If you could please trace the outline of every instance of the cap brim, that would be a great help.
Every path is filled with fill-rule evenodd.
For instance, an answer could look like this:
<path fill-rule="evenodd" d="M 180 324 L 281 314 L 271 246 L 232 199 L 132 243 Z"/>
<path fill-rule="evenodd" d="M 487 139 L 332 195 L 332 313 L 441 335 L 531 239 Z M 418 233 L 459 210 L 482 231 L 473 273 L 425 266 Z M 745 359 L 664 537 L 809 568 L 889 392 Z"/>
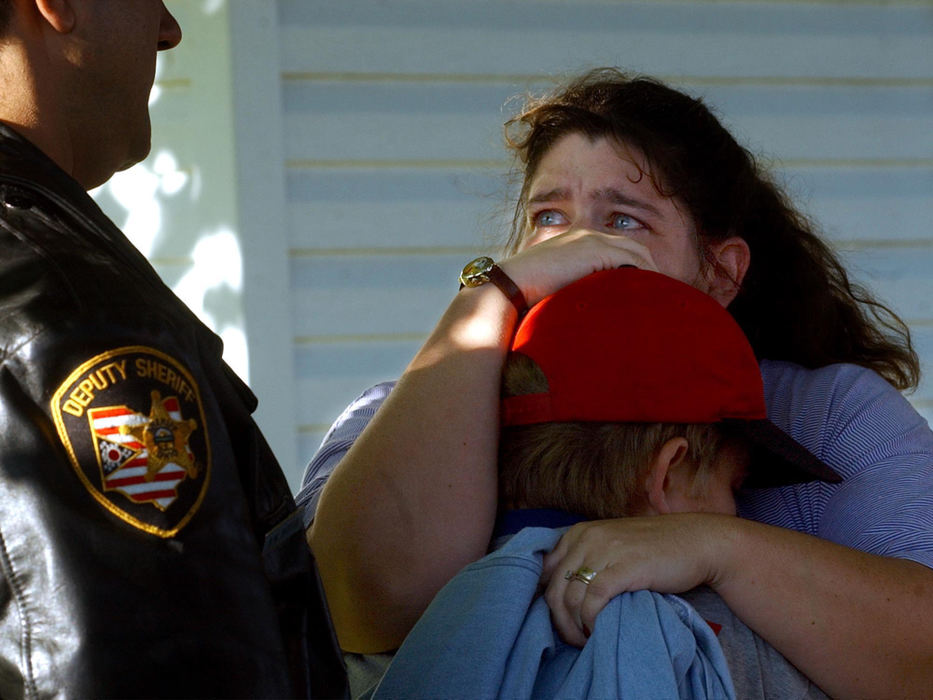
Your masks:
<path fill-rule="evenodd" d="M 724 422 L 744 435 L 750 440 L 753 448 L 749 473 L 743 485 L 750 488 L 764 488 L 819 481 L 838 484 L 843 478 L 834 470 L 819 459 L 786 433 L 768 420 L 728 420 Z"/>

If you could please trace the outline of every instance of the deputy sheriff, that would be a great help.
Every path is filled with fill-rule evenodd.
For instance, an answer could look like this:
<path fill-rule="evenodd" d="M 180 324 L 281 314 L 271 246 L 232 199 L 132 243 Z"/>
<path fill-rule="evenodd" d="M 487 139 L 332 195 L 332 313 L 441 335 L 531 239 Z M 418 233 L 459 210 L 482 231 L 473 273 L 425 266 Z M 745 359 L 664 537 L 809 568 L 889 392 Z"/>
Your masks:
<path fill-rule="evenodd" d="M 221 343 L 161 282 L 151 267 L 85 192 L 146 156 L 151 146 L 148 101 L 158 51 L 175 47 L 182 31 L 161 0 L 0 0 L 0 504 L 0 697 L 333 697 L 345 694 L 345 679 L 314 568 L 285 478 L 252 419 L 256 399 L 221 360 Z"/>

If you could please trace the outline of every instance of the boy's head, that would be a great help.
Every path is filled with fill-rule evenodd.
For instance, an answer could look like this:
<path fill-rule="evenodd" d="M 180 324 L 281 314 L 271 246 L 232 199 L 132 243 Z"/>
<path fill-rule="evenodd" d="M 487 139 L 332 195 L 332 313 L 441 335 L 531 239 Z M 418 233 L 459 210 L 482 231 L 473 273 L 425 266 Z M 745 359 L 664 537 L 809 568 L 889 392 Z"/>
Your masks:
<path fill-rule="evenodd" d="M 742 482 L 755 488 L 816 480 L 839 481 L 837 474 L 767 420 L 761 376 L 756 358 L 741 330 L 725 309 L 708 296 L 687 285 L 657 273 L 627 268 L 593 274 L 568 286 L 534 306 L 516 330 L 503 380 L 500 499 L 508 507 L 556 507 L 593 518 L 689 510 L 733 511 L 732 490 Z"/>

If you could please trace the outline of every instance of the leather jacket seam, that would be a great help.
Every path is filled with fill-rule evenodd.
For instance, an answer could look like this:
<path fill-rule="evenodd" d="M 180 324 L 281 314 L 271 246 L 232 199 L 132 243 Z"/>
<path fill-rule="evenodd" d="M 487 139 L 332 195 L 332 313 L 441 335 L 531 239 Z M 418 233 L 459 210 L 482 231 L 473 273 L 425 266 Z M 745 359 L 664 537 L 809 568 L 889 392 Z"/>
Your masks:
<path fill-rule="evenodd" d="M 18 359 L 19 354 L 23 348 L 34 342 L 38 338 L 48 332 L 48 328 L 42 328 L 33 333 L 23 337 L 17 338 L 17 344 L 13 346 L 0 346 L 0 369 L 7 369 L 13 373 L 15 377 L 19 375 L 9 366 L 9 361 Z M 2 534 L 0 534 L 0 540 L 2 540 Z"/>
<path fill-rule="evenodd" d="M 0 530 L 0 565 L 11 589 L 20 620 L 21 633 L 20 637 L 21 651 L 25 666 L 24 683 L 27 698 L 38 698 L 38 692 L 34 676 L 31 651 L 32 637 L 32 628 L 26 608 L 26 602 L 23 588 L 20 584 L 12 563 L 3 533 Z"/>

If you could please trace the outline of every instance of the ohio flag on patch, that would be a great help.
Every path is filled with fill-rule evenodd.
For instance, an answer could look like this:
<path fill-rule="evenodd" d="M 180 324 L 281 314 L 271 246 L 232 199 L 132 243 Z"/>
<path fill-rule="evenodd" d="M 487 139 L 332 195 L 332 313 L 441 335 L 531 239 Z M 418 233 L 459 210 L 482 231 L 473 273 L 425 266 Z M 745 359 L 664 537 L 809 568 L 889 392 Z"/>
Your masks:
<path fill-rule="evenodd" d="M 91 408 L 87 413 L 98 449 L 104 489 L 119 491 L 136 503 L 149 503 L 164 511 L 178 496 L 177 487 L 185 478 L 187 473 L 185 467 L 173 461 L 167 461 L 150 474 L 150 456 L 145 444 L 132 432 L 131 428 L 145 428 L 150 418 L 123 406 Z M 169 397 L 162 401 L 163 411 L 173 420 L 182 423 L 178 397 Z M 184 461 L 192 464 L 195 458 L 189 447 L 185 445 Z"/>
<path fill-rule="evenodd" d="M 161 537 L 172 537 L 195 516 L 206 494 L 211 468 L 210 443 L 199 389 L 191 373 L 174 358 L 156 349 L 133 345 L 104 352 L 81 363 L 60 386 L 52 398 L 51 407 L 56 427 L 79 480 L 98 503 L 128 524 Z"/>

